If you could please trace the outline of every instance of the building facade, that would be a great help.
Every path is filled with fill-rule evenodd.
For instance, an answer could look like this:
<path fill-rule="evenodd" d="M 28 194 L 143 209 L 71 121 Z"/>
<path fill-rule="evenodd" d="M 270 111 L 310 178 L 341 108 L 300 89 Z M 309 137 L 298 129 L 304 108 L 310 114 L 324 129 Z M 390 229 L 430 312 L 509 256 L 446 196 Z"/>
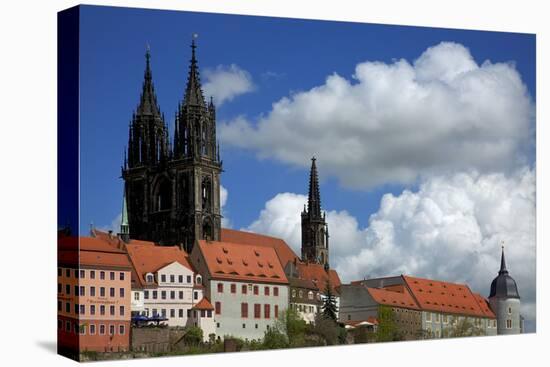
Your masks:
<path fill-rule="evenodd" d="M 152 78 L 149 49 L 146 54 L 146 65 L 143 85 L 139 104 L 133 115 L 130 123 L 127 156 L 124 160 L 122 174 L 125 184 L 125 195 L 128 212 L 129 237 L 140 240 L 146 240 L 165 245 L 177 245 L 189 252 L 197 239 L 219 240 L 221 231 L 220 178 L 222 168 L 216 136 L 216 114 L 212 98 L 207 105 L 202 92 L 196 55 L 196 45 L 194 39 L 191 46 L 192 52 L 187 83 L 183 100 L 179 105 L 175 114 L 175 135 L 171 145 L 164 116 L 158 105 Z"/>
<path fill-rule="evenodd" d="M 471 328 L 465 332 L 482 335 L 497 335 L 497 324 L 495 315 L 491 309 L 487 300 L 480 295 L 471 291 L 467 285 L 413 277 L 401 275 L 393 277 L 370 279 L 354 282 L 340 287 L 341 293 L 341 302 L 340 317 L 343 322 L 353 321 L 378 320 L 381 305 L 391 310 L 396 325 L 402 338 L 409 340 L 460 336 L 460 324 L 467 321 Z"/>
<path fill-rule="evenodd" d="M 199 240 L 195 246 L 191 255 L 191 261 L 197 270 L 204 278 L 205 294 L 212 304 L 214 308 L 215 333 L 217 338 L 222 339 L 228 336 L 236 336 L 250 340 L 259 340 L 263 338 L 265 331 L 272 327 L 281 313 L 287 308 L 289 303 L 288 282 L 275 251 L 269 247 L 256 246 L 224 242 Z"/>
<path fill-rule="evenodd" d="M 58 270 L 58 341 L 60 350 L 66 349 L 74 352 L 93 351 L 103 352 L 114 351 L 129 351 L 129 342 L 131 309 L 130 305 L 131 285 L 131 266 L 125 253 L 98 239 L 86 237 L 60 239 Z M 78 247 L 70 246 L 68 243 L 78 241 Z"/>

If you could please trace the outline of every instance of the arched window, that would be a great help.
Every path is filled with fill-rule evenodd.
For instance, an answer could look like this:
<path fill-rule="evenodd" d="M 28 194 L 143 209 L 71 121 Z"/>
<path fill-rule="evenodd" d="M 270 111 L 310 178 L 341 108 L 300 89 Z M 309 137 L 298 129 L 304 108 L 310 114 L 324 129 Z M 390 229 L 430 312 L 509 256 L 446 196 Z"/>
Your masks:
<path fill-rule="evenodd" d="M 153 274 L 147 274 L 146 276 L 146 280 L 149 284 L 150 283 L 154 282 L 154 278 Z"/>
<path fill-rule="evenodd" d="M 206 176 L 202 181 L 201 190 L 202 206 L 203 210 L 210 210 L 211 206 L 211 195 L 212 187 L 210 179 Z"/>
<path fill-rule="evenodd" d="M 197 275 L 196 280 L 196 284 L 202 284 L 202 279 L 200 275 Z"/>
<path fill-rule="evenodd" d="M 170 209 L 171 205 L 171 188 L 170 181 L 164 178 L 157 185 L 154 198 L 155 198 L 155 203 L 154 203 L 156 211 L 160 211 Z"/>

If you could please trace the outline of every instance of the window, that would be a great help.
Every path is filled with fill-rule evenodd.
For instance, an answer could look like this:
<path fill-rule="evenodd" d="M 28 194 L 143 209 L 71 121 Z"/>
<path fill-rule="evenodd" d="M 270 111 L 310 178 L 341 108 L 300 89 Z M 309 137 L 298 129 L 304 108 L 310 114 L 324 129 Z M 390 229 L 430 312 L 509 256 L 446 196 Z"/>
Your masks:
<path fill-rule="evenodd" d="M 278 305 L 274 305 L 274 318 L 278 318 L 279 316 L 279 310 Z"/>
<path fill-rule="evenodd" d="M 165 283 L 166 281 L 166 276 L 167 275 L 163 274 L 161 276 L 161 282 Z"/>
<path fill-rule="evenodd" d="M 443 323 L 446 323 L 444 324 L 448 323 L 448 315 L 443 315 Z"/>
<path fill-rule="evenodd" d="M 175 309 L 170 309 L 170 316 L 171 318 L 175 318 Z"/>
<path fill-rule="evenodd" d="M 125 333 L 125 326 L 123 325 L 119 325 L 119 335 L 124 335 Z"/>
<path fill-rule="evenodd" d="M 303 298 L 303 291 L 301 290 L 299 290 L 299 298 Z"/>
<path fill-rule="evenodd" d="M 223 293 L 223 285 L 222 283 L 218 283 L 217 285 L 217 289 L 218 293 Z"/>
<path fill-rule="evenodd" d="M 74 269 L 74 277 L 78 279 L 79 278 L 79 274 L 77 269 Z"/>
<path fill-rule="evenodd" d="M 161 309 L 161 313 L 162 317 L 166 317 L 166 309 Z"/>
<path fill-rule="evenodd" d="M 204 318 L 206 315 L 206 311 L 205 310 L 201 310 L 200 313 L 201 318 Z"/>
<path fill-rule="evenodd" d="M 191 309 L 188 309 L 187 312 L 187 317 L 190 318 L 191 316 Z"/>
<path fill-rule="evenodd" d="M 95 286 L 91 286 L 90 289 L 90 296 L 95 297 Z"/>
<path fill-rule="evenodd" d="M 507 319 L 506 322 L 506 327 L 507 329 L 511 329 L 512 327 L 512 321 L 511 319 Z"/>
<path fill-rule="evenodd" d="M 68 283 L 65 287 L 65 293 L 68 295 L 70 295 L 71 292 L 70 291 L 71 289 L 69 284 Z"/>
<path fill-rule="evenodd" d="M 291 293 L 292 297 L 295 298 L 296 296 L 296 291 L 294 288 Z"/>
<path fill-rule="evenodd" d="M 79 292 L 79 287 L 80 286 L 76 285 L 74 287 L 74 295 L 78 296 Z"/>
<path fill-rule="evenodd" d="M 85 288 L 84 286 L 80 286 L 79 289 L 79 295 L 81 296 L 85 296 Z"/>
<path fill-rule="evenodd" d="M 85 314 L 85 305 L 80 305 L 80 314 Z"/>
<path fill-rule="evenodd" d="M 440 322 L 440 315 L 441 314 L 437 313 L 435 315 L 435 322 L 438 323 Z"/>
<path fill-rule="evenodd" d="M 191 277 L 189 274 L 186 278 L 187 282 L 188 283 L 192 283 Z"/>
<path fill-rule="evenodd" d="M 80 270 L 80 278 L 85 278 L 85 270 Z"/>
<path fill-rule="evenodd" d="M 508 314 L 512 314 L 512 308 L 510 307 L 508 307 Z"/>
<path fill-rule="evenodd" d="M 210 318 L 212 317 L 212 310 L 207 310 L 207 317 Z"/>
<path fill-rule="evenodd" d="M 145 277 L 147 278 L 146 281 L 150 283 L 154 282 L 154 276 L 151 274 L 149 274 Z"/>
<path fill-rule="evenodd" d="M 221 315 L 221 303 L 219 302 L 215 302 L 215 312 L 217 315 Z"/>
<path fill-rule="evenodd" d="M 90 272 L 90 277 L 91 279 L 95 279 L 95 272 L 96 271 L 92 270 Z"/>
<path fill-rule="evenodd" d="M 66 269 L 65 272 L 65 276 L 68 278 L 70 278 L 70 269 Z"/>
<path fill-rule="evenodd" d="M 125 279 L 125 275 L 124 272 L 120 272 L 119 275 L 119 280 L 123 281 Z"/>
<path fill-rule="evenodd" d="M 261 316 L 261 305 L 259 304 L 254 304 L 254 318 L 260 318 Z"/>
<path fill-rule="evenodd" d="M 89 327 L 89 334 L 91 335 L 95 335 L 96 331 L 96 326 L 94 324 L 90 324 Z"/>
<path fill-rule="evenodd" d="M 105 287 L 100 287 L 100 297 L 105 297 Z"/>
<path fill-rule="evenodd" d="M 99 334 L 104 335 L 105 333 L 105 326 L 104 324 L 100 324 L 99 329 Z"/>
<path fill-rule="evenodd" d="M 175 283 L 175 275 L 170 275 L 170 281 L 171 283 Z"/>
<path fill-rule="evenodd" d="M 157 292 L 156 290 L 152 292 L 153 299 L 157 299 L 158 297 L 158 290 Z"/>
<path fill-rule="evenodd" d="M 115 333 L 115 325 L 109 325 L 109 335 L 114 335 Z"/>
<path fill-rule="evenodd" d="M 270 294 L 270 290 L 268 286 L 264 287 L 264 294 L 265 296 L 269 296 Z"/>
<path fill-rule="evenodd" d="M 149 292 L 150 291 L 146 290 L 144 292 L 144 299 L 149 299 Z"/>
<path fill-rule="evenodd" d="M 105 305 L 100 305 L 100 315 L 105 315 Z"/>
<path fill-rule="evenodd" d="M 80 329 L 79 331 L 81 335 L 85 335 L 86 333 L 86 325 L 82 324 L 84 325 L 80 325 L 79 329 Z"/>
<path fill-rule="evenodd" d="M 153 308 L 152 311 L 153 316 L 157 315 L 158 314 L 158 310 L 155 308 Z"/>
<path fill-rule="evenodd" d="M 164 291 L 161 291 L 161 299 L 165 300 L 166 298 L 166 291 L 162 290 Z"/>
<path fill-rule="evenodd" d="M 105 273 L 104 271 L 100 271 L 100 278 L 101 280 L 105 280 Z"/>
<path fill-rule="evenodd" d="M 58 276 L 62 276 L 62 268 L 58 268 Z"/>
<path fill-rule="evenodd" d="M 244 318 L 248 318 L 248 303 L 241 303 L 241 317 Z"/>
<path fill-rule="evenodd" d="M 119 306 L 119 312 L 120 316 L 124 316 L 125 314 L 125 307 L 123 306 Z"/>
<path fill-rule="evenodd" d="M 70 321 L 66 321 L 65 324 L 65 328 L 66 332 L 70 332 L 71 330 L 71 323 Z"/>
<path fill-rule="evenodd" d="M 180 309 L 179 308 L 178 313 L 179 318 L 183 318 L 183 309 Z"/>
<path fill-rule="evenodd" d="M 179 275 L 178 277 L 178 281 L 179 283 L 183 283 L 183 275 Z"/>
<path fill-rule="evenodd" d="M 312 291 L 309 291 L 308 294 L 308 298 L 309 300 L 313 300 L 313 296 L 314 296 Z"/>
<path fill-rule="evenodd" d="M 258 286 L 254 286 L 253 289 L 253 293 L 254 295 L 258 295 L 259 293 L 259 288 Z"/>
<path fill-rule="evenodd" d="M 115 307 L 116 306 L 112 305 L 110 307 L 110 315 L 113 316 L 115 315 Z"/>
<path fill-rule="evenodd" d="M 62 293 L 62 284 L 60 283 L 58 283 L 58 293 Z"/>
<path fill-rule="evenodd" d="M 110 297 L 115 297 L 115 289 L 114 287 L 110 287 Z"/>
<path fill-rule="evenodd" d="M 140 300 L 140 296 L 139 292 L 135 292 L 134 295 L 134 299 L 135 301 L 139 301 Z"/>
<path fill-rule="evenodd" d="M 427 312 L 429 313 L 426 313 L 426 322 L 431 322 L 431 313 Z"/>
<path fill-rule="evenodd" d="M 110 280 L 115 280 L 115 272 L 111 271 L 110 274 Z"/>
<path fill-rule="evenodd" d="M 183 299 L 184 297 L 184 292 L 183 291 L 179 291 L 179 299 Z"/>
<path fill-rule="evenodd" d="M 170 291 L 170 299 L 175 299 L 175 291 Z"/>
<path fill-rule="evenodd" d="M 202 278 L 199 276 L 197 276 L 196 279 L 196 283 L 198 284 L 202 284 Z"/>
<path fill-rule="evenodd" d="M 236 292 L 236 284 L 232 283 L 230 286 L 230 290 L 232 294 L 235 294 Z"/>
<path fill-rule="evenodd" d="M 493 328 L 496 328 L 497 327 L 497 323 L 495 318 L 493 321 Z"/>
<path fill-rule="evenodd" d="M 275 296 L 279 296 L 279 289 L 278 287 L 274 287 L 273 290 L 273 295 Z"/>
<path fill-rule="evenodd" d="M 246 295 L 247 293 L 247 287 L 246 285 L 242 285 L 242 289 L 241 293 Z"/>
<path fill-rule="evenodd" d="M 91 315 L 95 315 L 96 308 L 95 305 L 90 305 L 90 313 Z"/>
<path fill-rule="evenodd" d="M 243 330 L 244 329 L 246 328 L 246 324 L 244 322 L 242 325 Z"/>
<path fill-rule="evenodd" d="M 199 294 L 196 290 L 194 293 L 194 300 L 198 300 L 198 294 Z"/>
<path fill-rule="evenodd" d="M 77 314 L 79 313 L 79 306 L 80 305 L 76 304 L 74 306 L 74 313 Z"/>

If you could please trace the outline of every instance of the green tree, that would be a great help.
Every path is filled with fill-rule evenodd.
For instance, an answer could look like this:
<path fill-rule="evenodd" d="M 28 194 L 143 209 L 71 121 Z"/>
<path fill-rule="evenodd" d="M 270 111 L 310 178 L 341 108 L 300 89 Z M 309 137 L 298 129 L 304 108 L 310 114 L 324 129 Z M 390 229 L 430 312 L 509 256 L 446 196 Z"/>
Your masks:
<path fill-rule="evenodd" d="M 458 337 L 477 336 L 484 335 L 484 330 L 478 327 L 466 317 L 460 317 L 457 321 L 453 323 L 448 327 L 444 329 L 442 333 L 443 337 Z"/>
<path fill-rule="evenodd" d="M 305 336 L 307 328 L 307 324 L 300 316 L 297 311 L 289 308 L 282 312 L 275 324 L 274 327 L 285 334 L 288 340 L 291 347 L 300 347 L 305 345 Z"/>
<path fill-rule="evenodd" d="M 183 337 L 183 339 L 186 345 L 193 345 L 195 346 L 201 344 L 203 340 L 203 332 L 201 328 L 194 326 L 192 326 L 187 328 L 185 333 Z"/>
<path fill-rule="evenodd" d="M 276 327 L 270 327 L 264 334 L 264 336 L 262 344 L 263 348 L 268 349 L 275 349 L 288 348 L 289 344 L 287 336 L 280 330 Z"/>
<path fill-rule="evenodd" d="M 346 332 L 344 328 L 340 326 L 336 321 L 322 313 L 318 313 L 315 320 L 315 324 L 313 328 L 313 333 L 319 336 L 325 341 L 324 345 L 331 345 L 344 344 L 346 337 Z"/>
<path fill-rule="evenodd" d="M 336 304 L 336 298 L 332 292 L 331 285 L 328 277 L 326 283 L 325 298 L 322 307 L 322 312 L 324 317 L 331 319 L 335 322 L 337 321 L 337 314 L 338 310 Z"/>
<path fill-rule="evenodd" d="M 378 309 L 378 325 L 376 335 L 376 341 L 381 342 L 399 340 L 399 335 L 397 325 L 396 325 L 393 311 L 389 306 L 380 305 Z"/>

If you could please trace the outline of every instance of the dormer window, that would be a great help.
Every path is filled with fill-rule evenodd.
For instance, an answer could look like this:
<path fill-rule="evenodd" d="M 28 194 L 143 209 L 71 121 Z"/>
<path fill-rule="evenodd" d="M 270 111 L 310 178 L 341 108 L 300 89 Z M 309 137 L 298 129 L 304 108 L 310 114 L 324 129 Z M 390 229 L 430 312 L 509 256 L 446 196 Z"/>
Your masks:
<path fill-rule="evenodd" d="M 202 280 L 201 276 L 197 276 L 196 279 L 196 284 L 202 284 Z"/>
<path fill-rule="evenodd" d="M 146 277 L 146 282 L 151 283 L 155 282 L 154 281 L 154 275 L 152 274 L 147 274 Z"/>

